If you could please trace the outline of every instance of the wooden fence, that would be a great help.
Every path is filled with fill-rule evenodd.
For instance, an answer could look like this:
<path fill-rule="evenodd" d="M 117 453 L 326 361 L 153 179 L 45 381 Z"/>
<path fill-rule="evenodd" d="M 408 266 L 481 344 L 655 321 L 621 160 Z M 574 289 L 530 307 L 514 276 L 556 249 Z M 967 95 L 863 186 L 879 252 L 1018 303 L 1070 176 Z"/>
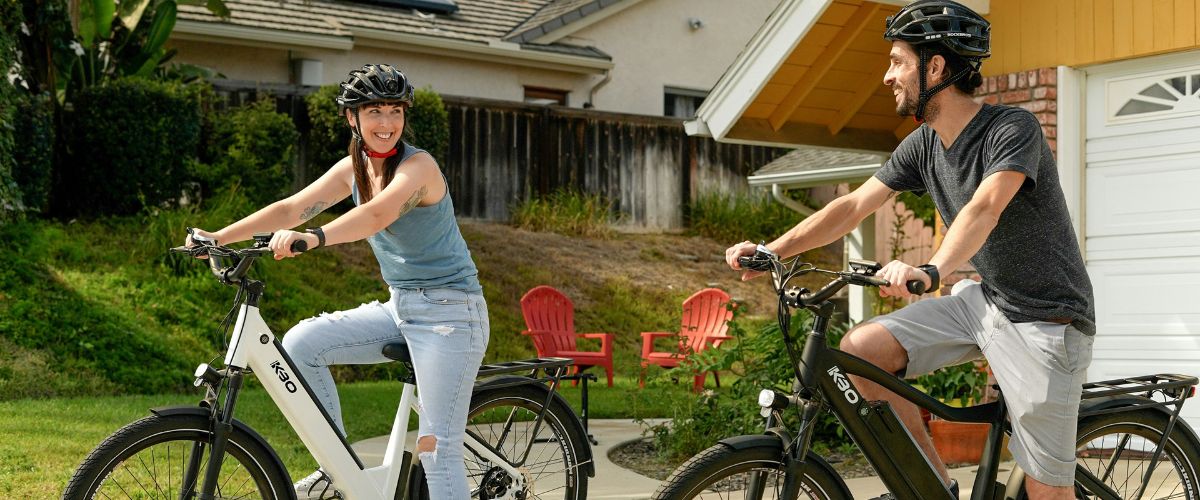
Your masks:
<path fill-rule="evenodd" d="M 459 215 L 492 220 L 507 220 L 512 204 L 562 188 L 572 188 L 588 193 L 599 193 L 612 201 L 628 225 L 649 229 L 676 229 L 683 228 L 688 202 L 699 194 L 712 191 L 743 191 L 747 188 L 746 175 L 788 151 L 784 149 L 719 143 L 711 139 L 686 136 L 681 120 L 668 118 L 443 96 L 450 116 L 451 141 L 444 166 Z"/>
<path fill-rule="evenodd" d="M 564 188 L 600 194 L 612 201 L 627 225 L 650 230 L 670 230 L 684 227 L 688 202 L 703 192 L 745 191 L 748 187 L 745 176 L 788 151 L 787 149 L 719 143 L 711 139 L 686 136 L 680 119 L 451 96 L 442 96 L 450 117 L 450 146 L 443 164 L 458 215 L 489 220 L 507 220 L 512 204 Z M 301 134 L 295 166 L 296 190 L 325 170 L 326 165 L 307 166 L 308 150 L 303 138 L 311 127 L 303 97 L 316 87 L 221 80 L 216 82 L 216 91 L 227 99 L 223 106 L 237 106 L 254 100 L 261 91 L 276 97 L 277 110 L 290 115 Z"/>

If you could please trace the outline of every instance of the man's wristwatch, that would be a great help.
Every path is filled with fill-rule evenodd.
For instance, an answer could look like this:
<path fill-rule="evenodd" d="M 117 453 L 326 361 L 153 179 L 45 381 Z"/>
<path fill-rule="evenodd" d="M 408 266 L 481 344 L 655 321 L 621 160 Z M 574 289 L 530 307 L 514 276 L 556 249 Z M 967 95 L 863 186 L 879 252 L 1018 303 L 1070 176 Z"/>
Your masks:
<path fill-rule="evenodd" d="M 325 236 L 323 231 L 319 226 L 314 228 L 307 228 L 305 232 L 316 235 L 318 239 L 318 245 L 310 250 L 314 250 L 325 246 Z"/>
<path fill-rule="evenodd" d="M 918 269 L 926 273 L 930 278 L 930 285 L 926 292 L 926 293 L 930 293 L 934 292 L 940 288 L 940 275 L 937 267 L 930 264 L 925 264 L 916 267 Z"/>

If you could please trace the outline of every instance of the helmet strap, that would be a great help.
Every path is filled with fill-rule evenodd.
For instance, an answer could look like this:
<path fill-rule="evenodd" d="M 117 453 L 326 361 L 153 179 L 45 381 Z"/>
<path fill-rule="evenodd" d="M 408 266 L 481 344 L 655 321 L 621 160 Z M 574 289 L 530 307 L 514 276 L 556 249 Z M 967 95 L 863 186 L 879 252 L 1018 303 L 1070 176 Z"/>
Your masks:
<path fill-rule="evenodd" d="M 920 92 L 917 109 L 914 114 L 915 120 L 920 123 L 925 121 L 925 113 L 928 102 L 937 93 L 952 85 L 959 80 L 968 75 L 973 71 L 978 71 L 979 61 L 968 61 L 968 67 L 962 70 L 929 89 L 926 88 L 927 84 L 926 75 L 928 62 L 931 58 L 931 51 L 927 49 L 918 49 L 919 55 L 919 69 Z"/>

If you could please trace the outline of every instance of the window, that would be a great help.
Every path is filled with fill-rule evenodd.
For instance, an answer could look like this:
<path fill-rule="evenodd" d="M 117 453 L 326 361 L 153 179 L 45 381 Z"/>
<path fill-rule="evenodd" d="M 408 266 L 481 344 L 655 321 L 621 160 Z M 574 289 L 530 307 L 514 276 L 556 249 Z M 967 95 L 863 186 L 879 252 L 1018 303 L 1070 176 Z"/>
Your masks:
<path fill-rule="evenodd" d="M 436 14 L 442 14 L 446 15 L 455 14 L 459 9 L 454 0 L 354 0 L 356 1 L 381 5 L 389 7 L 404 8 L 408 8 Z"/>
<path fill-rule="evenodd" d="M 664 92 L 664 116 L 684 118 L 691 118 L 695 116 L 696 111 L 700 106 L 707 94 L 705 91 L 672 87 L 667 86 Z"/>
<path fill-rule="evenodd" d="M 547 105 L 551 105 L 555 104 L 563 106 L 567 106 L 567 97 L 570 92 L 563 90 L 538 87 L 524 86 L 524 102 L 534 104 Z"/>

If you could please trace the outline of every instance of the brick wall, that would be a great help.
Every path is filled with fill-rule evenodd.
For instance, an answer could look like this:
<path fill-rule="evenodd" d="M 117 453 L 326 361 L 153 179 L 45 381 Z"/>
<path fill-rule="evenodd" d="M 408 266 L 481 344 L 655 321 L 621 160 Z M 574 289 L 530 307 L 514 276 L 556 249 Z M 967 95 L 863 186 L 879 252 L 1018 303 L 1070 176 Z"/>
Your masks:
<path fill-rule="evenodd" d="M 980 102 L 1021 107 L 1031 112 L 1037 117 L 1050 148 L 1056 153 L 1057 79 L 1057 69 L 1052 67 L 994 76 L 986 77 L 982 86 L 976 90 L 975 99 Z M 960 269 L 943 277 L 943 293 L 948 295 L 950 286 L 962 279 L 980 280 L 979 276 L 968 262 Z M 943 228 L 942 235 L 947 231 Z"/>
<path fill-rule="evenodd" d="M 996 76 L 986 77 L 982 86 L 977 89 L 975 96 L 976 101 L 992 104 L 1001 104 L 1021 107 L 1033 113 L 1037 118 L 1051 149 L 1056 152 L 1057 73 L 1056 68 L 1051 67 Z"/>

